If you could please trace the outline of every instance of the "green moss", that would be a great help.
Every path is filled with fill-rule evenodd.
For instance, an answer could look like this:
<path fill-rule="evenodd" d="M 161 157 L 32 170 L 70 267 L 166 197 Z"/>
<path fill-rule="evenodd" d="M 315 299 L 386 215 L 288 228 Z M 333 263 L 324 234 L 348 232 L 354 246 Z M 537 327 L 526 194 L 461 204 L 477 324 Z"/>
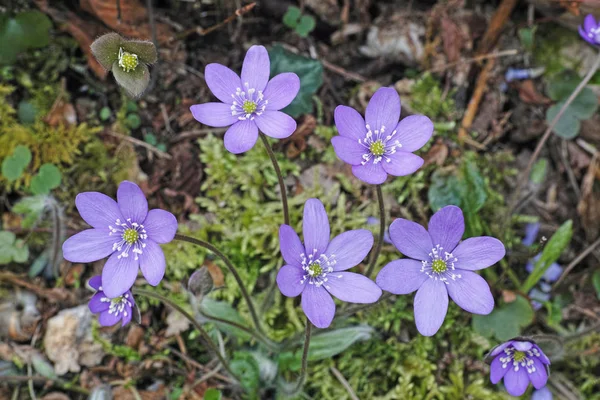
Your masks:
<path fill-rule="evenodd" d="M 439 120 L 444 121 L 456 119 L 456 108 L 453 98 L 455 91 L 454 89 L 445 94 L 440 82 L 429 73 L 424 73 L 413 85 L 411 93 L 410 105 L 417 113 L 425 115 L 435 121 Z"/>

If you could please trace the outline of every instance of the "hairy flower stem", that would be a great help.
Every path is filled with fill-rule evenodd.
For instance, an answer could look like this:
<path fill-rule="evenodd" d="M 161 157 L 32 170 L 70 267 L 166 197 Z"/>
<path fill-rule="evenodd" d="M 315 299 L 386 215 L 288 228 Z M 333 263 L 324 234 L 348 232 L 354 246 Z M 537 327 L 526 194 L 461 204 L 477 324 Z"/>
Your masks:
<path fill-rule="evenodd" d="M 511 213 L 516 207 L 519 197 L 519 195 L 525 184 L 529 179 L 530 173 L 533 165 L 539 156 L 544 145 L 549 138 L 554 128 L 566 110 L 591 79 L 600 66 L 600 51 L 594 63 L 586 75 L 569 97 L 565 103 L 548 126 L 542 137 L 538 143 L 532 155 L 526 168 L 516 186 L 511 200 L 509 209 Z"/>
<path fill-rule="evenodd" d="M 309 347 L 310 343 L 312 323 L 307 318 L 306 323 L 305 338 L 301 366 L 301 370 L 300 375 L 298 379 L 296 387 L 296 391 L 300 390 L 304 384 L 306 379 L 307 368 Z"/>
<path fill-rule="evenodd" d="M 373 254 L 367 271 L 365 275 L 368 279 L 373 272 L 378 258 L 381 250 L 384 238 L 385 230 L 385 209 L 382 192 L 381 185 L 376 185 L 377 199 L 378 197 L 379 212 L 380 228 L 379 235 L 375 250 Z"/>
<path fill-rule="evenodd" d="M 277 352 L 281 350 L 281 346 L 279 344 L 272 341 L 269 338 L 254 330 L 236 322 L 225 319 L 207 314 L 201 310 L 197 310 L 201 315 L 210 320 L 234 327 L 247 333 L 262 343 L 266 346 L 271 350 Z"/>
<path fill-rule="evenodd" d="M 282 174 L 278 163 L 271 147 L 265 135 L 261 132 L 259 132 L 261 139 L 268 154 L 270 158 L 278 178 L 280 189 L 282 201 L 284 217 L 284 222 L 286 225 L 290 225 L 290 220 L 289 216 L 288 203 L 286 189 Z"/>
<path fill-rule="evenodd" d="M 210 251 L 222 260 L 230 272 L 234 277 L 248 306 L 252 319 L 256 329 L 261 335 L 266 336 L 262 329 L 259 319 L 250 296 L 243 281 L 231 261 L 221 251 L 211 244 L 202 240 L 190 237 L 184 235 L 176 234 L 174 239 L 194 244 L 209 250 Z"/>
<path fill-rule="evenodd" d="M 143 289 L 133 288 L 132 291 L 135 294 L 158 300 L 176 310 L 183 315 L 186 319 L 190 321 L 195 328 L 199 331 L 207 346 L 216 356 L 225 369 L 227 370 L 232 377 L 239 381 L 239 379 L 232 371 L 228 363 L 220 352 L 218 348 L 212 341 L 210 337 L 199 322 L 191 315 L 181 307 L 169 299 L 157 293 Z"/>

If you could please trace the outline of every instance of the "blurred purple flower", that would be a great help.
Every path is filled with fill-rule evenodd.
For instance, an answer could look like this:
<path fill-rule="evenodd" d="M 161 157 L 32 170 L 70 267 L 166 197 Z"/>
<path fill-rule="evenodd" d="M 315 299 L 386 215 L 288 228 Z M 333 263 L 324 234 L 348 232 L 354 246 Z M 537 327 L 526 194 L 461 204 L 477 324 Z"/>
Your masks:
<path fill-rule="evenodd" d="M 554 262 L 545 272 L 542 278 L 548 282 L 554 282 L 559 279 L 562 273 L 563 269 L 558 263 Z M 530 273 L 532 273 L 535 267 L 535 265 L 541 256 L 541 252 L 526 264 L 526 270 Z"/>
<path fill-rule="evenodd" d="M 109 298 L 103 291 L 101 276 L 93 276 L 89 281 L 89 284 L 96 292 L 89 301 L 88 306 L 91 312 L 95 314 L 100 314 L 98 320 L 101 326 L 112 326 L 121 321 L 123 327 L 132 320 L 132 310 L 135 305 L 135 301 L 131 292 L 127 291 L 123 294 L 115 298 Z"/>
<path fill-rule="evenodd" d="M 490 378 L 494 385 L 504 378 L 504 385 L 511 396 L 520 396 L 524 393 L 531 382 L 536 389 L 541 389 L 546 385 L 548 378 L 550 361 L 540 348 L 534 342 L 525 339 L 519 338 L 519 340 L 514 339 L 497 346 L 489 353 L 488 357 L 493 357 L 490 368 L 491 373 Z"/>
<path fill-rule="evenodd" d="M 212 93 L 220 102 L 215 102 L 193 105 L 190 109 L 195 119 L 203 124 L 214 127 L 229 127 L 224 136 L 224 144 L 229 153 L 238 154 L 250 150 L 256 142 L 259 129 L 268 136 L 280 139 L 289 137 L 296 130 L 296 123 L 294 119 L 280 110 L 290 104 L 296 96 L 300 87 L 300 80 L 295 73 L 282 73 L 269 80 L 270 66 L 269 56 L 265 47 L 254 45 L 248 50 L 244 59 L 240 78 L 234 71 L 220 64 L 208 64 L 205 69 L 205 80 Z"/>
<path fill-rule="evenodd" d="M 310 321 L 318 328 L 327 328 L 332 322 L 336 307 L 331 295 L 343 301 L 354 303 L 374 303 L 380 298 L 382 291 L 374 282 L 362 275 L 345 271 L 359 264 L 367 255 L 373 244 L 373 237 L 370 231 L 362 229 L 345 232 L 330 240 L 330 228 L 327 214 L 322 203 L 316 199 L 310 199 L 305 203 L 303 221 L 304 246 L 293 228 L 287 225 L 281 225 L 279 233 L 281 251 L 286 264 L 278 272 L 277 283 L 282 294 L 288 297 L 295 297 L 302 294 L 301 303 L 304 312 Z"/>
<path fill-rule="evenodd" d="M 529 292 L 529 296 L 531 299 L 532 306 L 536 311 L 538 310 L 543 306 L 542 302 L 546 302 L 550 300 L 551 296 L 548 292 L 541 289 L 535 288 L 534 288 Z"/>
<path fill-rule="evenodd" d="M 553 395 L 551 391 L 546 387 L 548 386 L 544 386 L 543 388 L 534 391 L 531 400 L 553 400 Z"/>
<path fill-rule="evenodd" d="M 579 33 L 582 38 L 588 42 L 593 45 L 600 45 L 600 27 L 592 14 L 588 14 L 584 20 L 583 26 L 579 26 Z"/>
<path fill-rule="evenodd" d="M 505 254 L 504 245 L 497 239 L 490 237 L 476 237 L 467 239 L 459 244 L 464 232 L 464 218 L 461 209 L 455 206 L 446 206 L 434 214 L 429 222 L 428 231 L 422 225 L 403 219 L 397 219 L 390 225 L 390 237 L 396 248 L 408 258 L 392 261 L 379 272 L 375 282 L 383 289 L 395 294 L 407 294 L 418 290 L 414 300 L 415 320 L 419 332 L 426 336 L 432 336 L 437 332 L 444 321 L 448 306 L 448 294 L 462 309 L 475 314 L 490 314 L 494 307 L 494 300 L 487 282 L 474 271 L 489 267 L 503 258 Z"/>
<path fill-rule="evenodd" d="M 379 225 L 379 219 L 375 217 L 368 217 L 367 220 L 367 224 L 370 225 Z M 393 244 L 389 235 L 389 230 L 387 230 L 384 232 L 384 236 L 383 240 L 384 242 L 389 244 Z"/>
<path fill-rule="evenodd" d="M 525 236 L 522 241 L 522 244 L 528 247 L 532 245 L 535 241 L 537 237 L 540 227 L 540 223 L 528 223 L 525 227 Z"/>
<path fill-rule="evenodd" d="M 103 290 L 109 298 L 116 298 L 122 295 L 132 287 L 138 274 L 138 267 L 150 285 L 156 286 L 163 278 L 166 264 L 164 255 L 159 245 L 170 242 L 174 238 L 177 228 L 177 219 L 169 212 L 158 209 L 148 211 L 148 203 L 141 189 L 134 183 L 124 180 L 119 186 L 117 193 L 118 203 L 106 195 L 96 192 L 85 192 L 77 195 L 75 202 L 81 217 L 94 229 L 87 229 L 67 239 L 63 245 L 64 258 L 72 262 L 92 262 L 110 256 L 104 266 L 102 273 Z"/>
<path fill-rule="evenodd" d="M 408 116 L 399 122 L 401 106 L 399 96 L 395 89 L 385 87 L 377 90 L 368 103 L 365 114 L 365 119 L 353 108 L 340 105 L 335 110 L 335 123 L 340 135 L 332 138 L 332 143 L 337 156 L 343 161 L 351 165 L 353 174 L 359 179 L 369 184 L 380 184 L 385 182 L 388 174 L 396 176 L 405 176 L 413 173 L 421 167 L 424 162 L 422 158 L 411 153 L 425 145 L 432 135 L 433 131 L 433 124 L 427 116 L 417 115 Z"/>

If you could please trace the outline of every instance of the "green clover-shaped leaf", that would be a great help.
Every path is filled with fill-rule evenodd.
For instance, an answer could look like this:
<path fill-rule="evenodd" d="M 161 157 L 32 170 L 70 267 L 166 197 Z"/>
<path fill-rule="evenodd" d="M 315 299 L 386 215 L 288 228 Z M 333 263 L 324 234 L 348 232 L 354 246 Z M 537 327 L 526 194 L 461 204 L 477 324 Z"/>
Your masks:
<path fill-rule="evenodd" d="M 480 334 L 490 338 L 494 337 L 501 341 L 505 341 L 520 335 L 521 329 L 527 326 L 533 321 L 534 313 L 528 300 L 518 294 L 515 301 L 497 307 L 488 315 L 474 315 L 472 321 L 473 329 Z"/>
<path fill-rule="evenodd" d="M 18 145 L 11 156 L 6 157 L 2 163 L 2 174 L 6 179 L 10 181 L 14 181 L 20 177 L 25 169 L 32 159 L 32 155 L 30 151 L 27 147 L 22 145 Z"/>
<path fill-rule="evenodd" d="M 59 169 L 55 165 L 47 163 L 41 166 L 38 174 L 33 177 L 30 184 L 30 189 L 33 194 L 38 195 L 47 194 L 53 189 L 59 186 L 61 181 L 61 174 Z"/>

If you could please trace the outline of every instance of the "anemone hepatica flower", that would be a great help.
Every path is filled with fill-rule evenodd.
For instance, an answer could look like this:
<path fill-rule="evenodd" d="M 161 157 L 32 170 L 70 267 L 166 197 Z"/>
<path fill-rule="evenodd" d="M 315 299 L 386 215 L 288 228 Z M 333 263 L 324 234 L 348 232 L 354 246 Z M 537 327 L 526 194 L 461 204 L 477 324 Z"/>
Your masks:
<path fill-rule="evenodd" d="M 148 211 L 148 203 L 141 189 L 133 182 L 125 181 L 120 184 L 117 193 L 117 202 L 102 193 L 94 192 L 85 192 L 77 195 L 75 202 L 81 217 L 94 229 L 87 229 L 69 238 L 63 245 L 63 257 L 72 262 L 92 262 L 110 256 L 103 268 L 102 274 L 103 292 L 110 298 L 116 298 L 127 292 L 132 286 L 140 269 L 150 285 L 157 286 L 164 275 L 166 263 L 160 244 L 168 243 L 173 239 L 177 229 L 177 219 L 169 212 L 158 209 Z"/>
<path fill-rule="evenodd" d="M 544 386 L 544 387 L 540 389 L 533 392 L 531 400 L 553 400 L 553 395 L 551 391 L 546 387 L 548 386 Z"/>
<path fill-rule="evenodd" d="M 285 296 L 292 297 L 302 294 L 301 303 L 304 312 L 310 321 L 318 328 L 326 328 L 332 323 L 336 307 L 331 295 L 343 301 L 355 303 L 374 303 L 380 298 L 382 291 L 374 282 L 362 275 L 344 271 L 359 264 L 367 255 L 373 244 L 373 237 L 370 231 L 362 229 L 349 231 L 341 234 L 330 241 L 330 228 L 327 215 L 322 203 L 316 199 L 310 199 L 305 203 L 303 221 L 304 246 L 291 226 L 281 225 L 279 233 L 281 251 L 286 264 L 279 271 L 276 279 L 279 289 Z"/>
<path fill-rule="evenodd" d="M 489 267 L 504 257 L 505 251 L 503 244 L 497 239 L 490 237 L 476 237 L 467 239 L 459 244 L 464 232 L 464 220 L 462 210 L 455 206 L 446 206 L 434 214 L 429 222 L 428 231 L 422 225 L 403 219 L 396 219 L 391 225 L 389 230 L 392 241 L 396 248 L 408 258 L 392 261 L 381 270 L 376 279 L 377 284 L 384 290 L 397 294 L 408 294 L 417 290 L 414 302 L 415 318 L 417 328 L 422 335 L 431 336 L 436 333 L 444 321 L 448 306 L 448 295 L 464 310 L 477 314 L 488 314 L 493 310 L 494 300 L 487 282 L 474 271 Z"/>
<path fill-rule="evenodd" d="M 100 314 L 98 320 L 101 326 L 112 326 L 121 321 L 123 327 L 132 320 L 132 310 L 135 305 L 135 301 L 131 292 L 127 291 L 123 294 L 115 298 L 109 298 L 103 291 L 101 276 L 94 276 L 89 280 L 89 284 L 96 292 L 89 301 L 88 306 L 91 312 L 95 314 Z"/>
<path fill-rule="evenodd" d="M 593 45 L 600 45 L 600 26 L 597 22 L 592 14 L 588 14 L 584 20 L 583 26 L 579 26 L 579 32 L 581 37 L 588 42 Z"/>
<path fill-rule="evenodd" d="M 541 389 L 546 385 L 548 378 L 550 361 L 540 348 L 534 342 L 524 338 L 516 338 L 495 347 L 486 358 L 492 360 L 490 366 L 490 379 L 494 385 L 504 378 L 504 385 L 508 393 L 514 396 L 521 396 L 526 390 L 530 381 L 536 389 Z"/>
<path fill-rule="evenodd" d="M 332 143 L 337 156 L 343 161 L 351 165 L 353 174 L 359 179 L 370 184 L 382 184 L 386 179 L 388 174 L 396 176 L 404 176 L 415 172 L 424 162 L 422 158 L 412 153 L 422 147 L 431 138 L 433 131 L 433 124 L 427 116 L 417 115 L 409 116 L 399 122 L 401 106 L 399 96 L 395 89 L 385 87 L 377 90 L 367 105 L 365 119 L 353 108 L 339 105 L 334 112 L 335 123 L 340 136 L 332 137 Z"/>
<path fill-rule="evenodd" d="M 258 130 L 271 137 L 280 139 L 289 137 L 296 130 L 296 123 L 294 119 L 280 110 L 290 104 L 300 89 L 300 80 L 295 73 L 282 73 L 269 80 L 270 62 L 267 50 L 262 46 L 252 46 L 246 54 L 241 71 L 241 78 L 229 68 L 216 63 L 208 64 L 205 69 L 205 80 L 213 95 L 221 101 L 190 106 L 190 110 L 197 121 L 212 127 L 229 127 L 224 136 L 224 143 L 227 150 L 235 154 L 246 152 L 253 147 L 258 137 Z"/>

